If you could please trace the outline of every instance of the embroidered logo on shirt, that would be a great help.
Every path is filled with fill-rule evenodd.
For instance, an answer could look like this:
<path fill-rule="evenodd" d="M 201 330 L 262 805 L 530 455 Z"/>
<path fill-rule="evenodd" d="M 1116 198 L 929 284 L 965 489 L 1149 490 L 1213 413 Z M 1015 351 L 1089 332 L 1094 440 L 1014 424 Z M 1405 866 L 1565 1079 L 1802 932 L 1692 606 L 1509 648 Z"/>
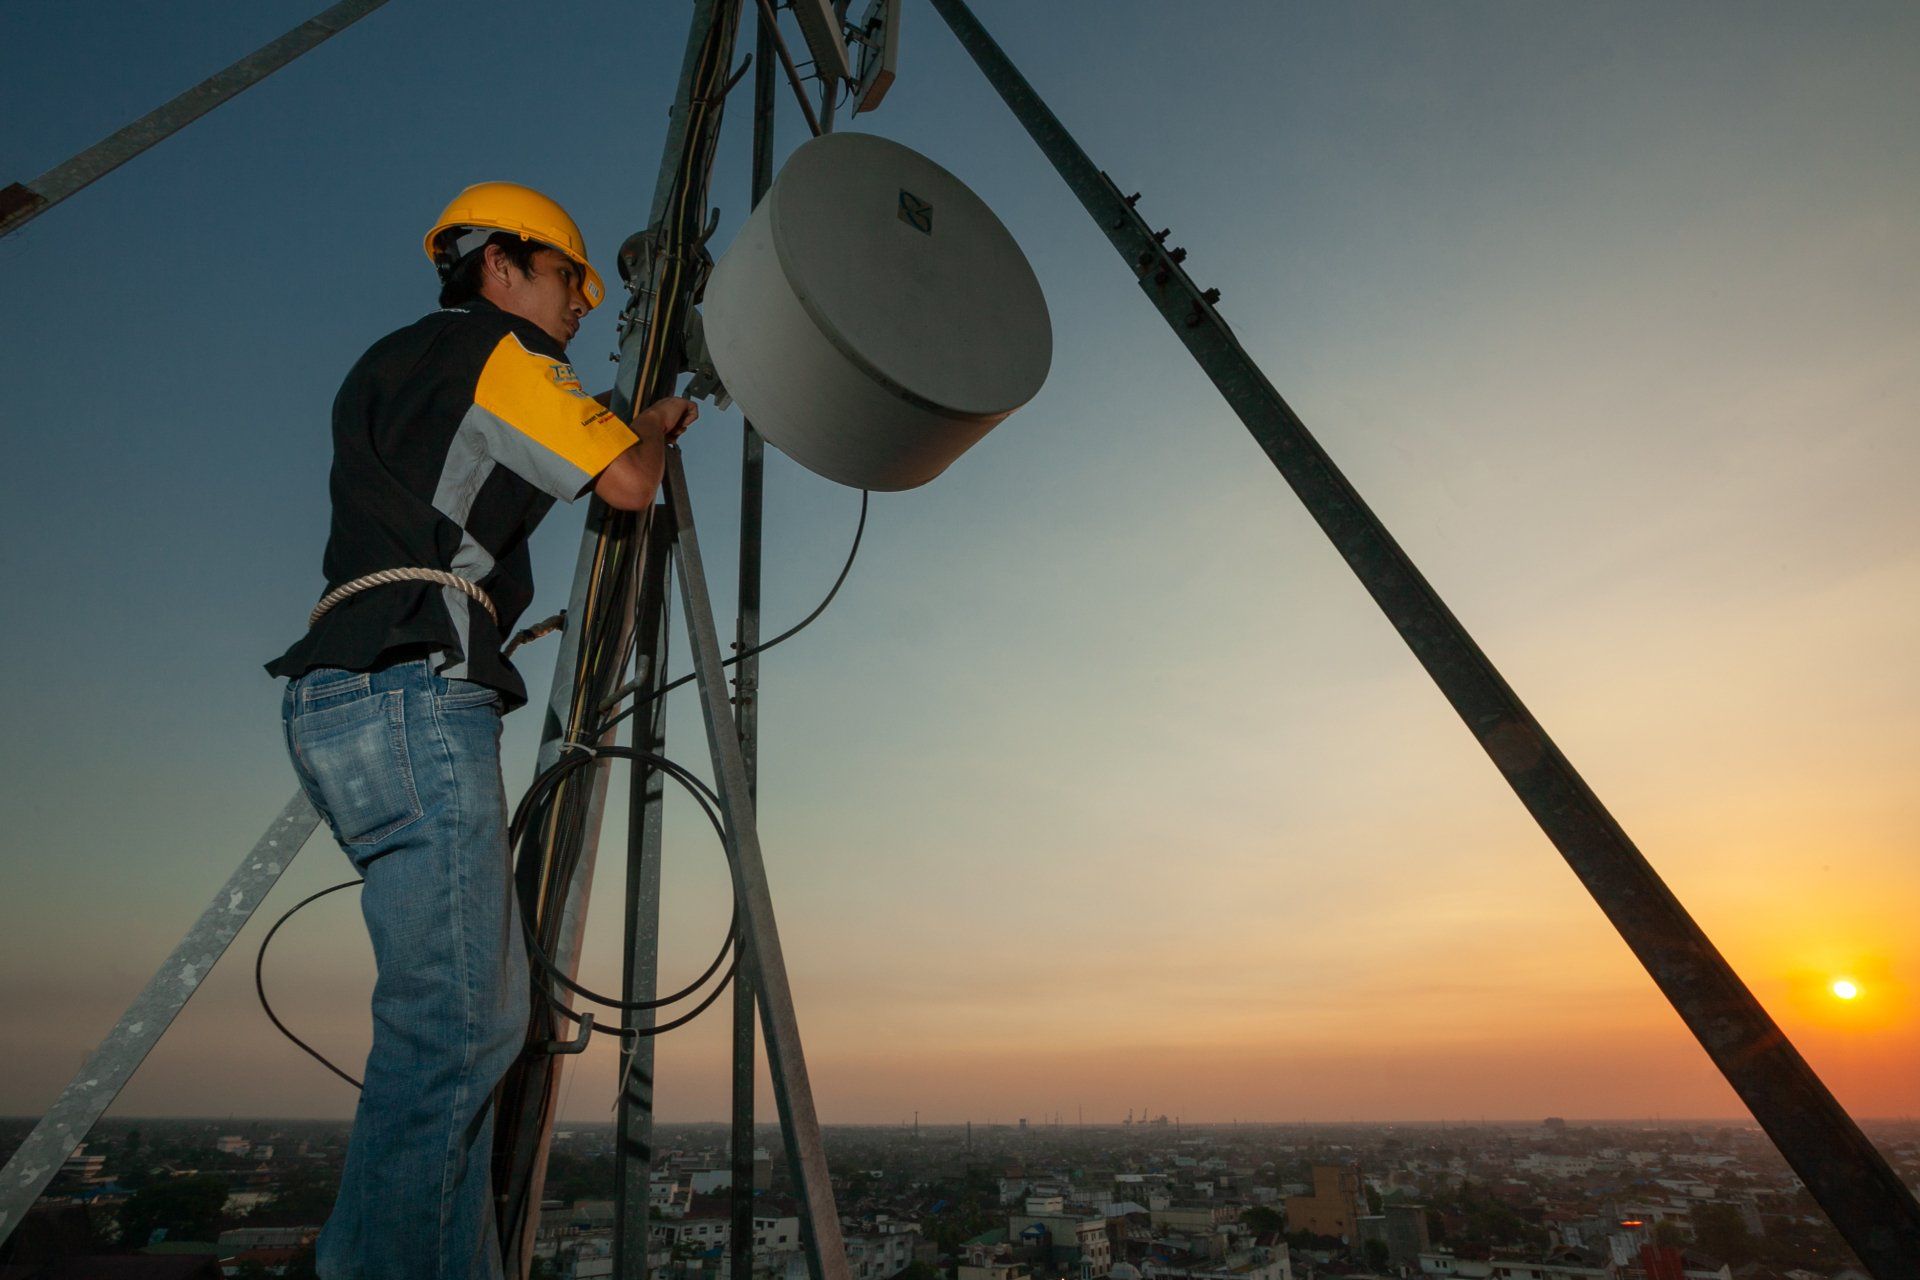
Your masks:
<path fill-rule="evenodd" d="M 578 377 L 570 363 L 548 363 L 548 376 L 557 388 L 575 397 L 585 399 L 589 398 L 584 391 Z"/>

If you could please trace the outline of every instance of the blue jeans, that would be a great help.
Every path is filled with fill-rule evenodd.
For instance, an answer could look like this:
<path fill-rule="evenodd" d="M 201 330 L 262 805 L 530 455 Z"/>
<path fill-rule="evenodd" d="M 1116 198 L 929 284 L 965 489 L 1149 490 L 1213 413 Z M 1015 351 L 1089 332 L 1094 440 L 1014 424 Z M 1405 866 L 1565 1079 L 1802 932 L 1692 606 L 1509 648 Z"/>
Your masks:
<path fill-rule="evenodd" d="M 317 1244 L 317 1272 L 325 1280 L 495 1280 L 503 1275 L 490 1192 L 494 1088 L 523 1047 L 529 1016 L 528 972 L 507 843 L 507 810 L 499 763 L 501 702 L 486 686 L 438 677 L 424 658 L 367 673 L 319 668 L 289 682 L 282 710 L 288 744 L 300 783 L 365 881 L 361 904 L 379 972 L 372 996 L 373 1037 L 337 1200 Z"/>

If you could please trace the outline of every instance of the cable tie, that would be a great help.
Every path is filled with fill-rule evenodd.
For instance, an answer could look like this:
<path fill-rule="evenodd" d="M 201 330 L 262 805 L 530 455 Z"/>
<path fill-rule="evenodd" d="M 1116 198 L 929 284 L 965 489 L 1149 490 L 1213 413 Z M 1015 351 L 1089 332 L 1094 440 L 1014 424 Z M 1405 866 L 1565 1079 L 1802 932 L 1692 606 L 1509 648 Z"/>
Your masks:
<path fill-rule="evenodd" d="M 621 1101 L 625 1098 L 641 1038 L 640 1029 L 633 1027 L 621 1027 L 619 1033 L 623 1043 L 622 1052 L 622 1065 L 615 1098 L 611 1110 L 618 1111 Z"/>

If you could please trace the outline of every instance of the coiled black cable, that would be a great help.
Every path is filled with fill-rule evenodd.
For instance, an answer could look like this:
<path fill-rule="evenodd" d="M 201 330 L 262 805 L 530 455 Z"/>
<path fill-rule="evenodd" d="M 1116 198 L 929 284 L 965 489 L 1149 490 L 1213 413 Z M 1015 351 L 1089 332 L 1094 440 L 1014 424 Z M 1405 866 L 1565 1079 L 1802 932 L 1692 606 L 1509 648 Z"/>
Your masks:
<path fill-rule="evenodd" d="M 540 826 L 543 813 L 562 779 L 600 758 L 624 759 L 653 767 L 682 785 L 699 805 L 725 849 L 729 849 L 724 822 L 718 810 L 720 798 L 706 782 L 672 759 L 638 747 L 568 745 L 556 762 L 534 778 L 509 823 L 508 847 L 516 851 Z M 647 1001 L 623 1001 L 593 991 L 566 976 L 541 947 L 524 912 L 520 913 L 528 959 L 540 974 L 585 999 L 621 1011 L 663 1009 L 690 996 L 727 964 L 719 982 L 689 1012 L 647 1029 L 592 1026 L 592 1031 L 615 1036 L 657 1036 L 685 1025 L 704 1013 L 730 985 L 738 966 L 739 905 L 735 881 L 735 904 L 727 935 L 715 957 L 702 974 L 674 994 Z M 259 1003 L 273 1025 L 297 1047 L 357 1090 L 364 1085 L 290 1030 L 272 1008 L 264 986 L 264 957 L 274 937 L 293 915 L 320 898 L 365 883 L 361 878 L 327 887 L 301 900 L 282 914 L 265 935 L 256 954 L 255 981 Z M 861 546 L 871 495 L 863 490 L 856 530 L 845 563 L 822 601 L 796 624 L 768 640 L 724 660 L 723 669 L 765 652 L 800 633 L 826 611 L 847 579 Z M 688 673 L 641 697 L 599 724 L 593 737 L 602 738 L 624 719 L 695 678 L 697 673 Z M 578 1024 L 583 1018 L 547 985 L 541 983 L 537 991 L 555 1012 Z M 640 688 L 631 683 L 615 691 L 601 706 L 608 708 Z"/>
<path fill-rule="evenodd" d="M 651 765 L 688 788 L 726 848 L 724 825 L 716 808 L 718 799 L 700 778 L 666 757 L 641 749 L 610 746 L 590 749 L 574 747 L 564 753 L 556 765 L 541 773 L 520 803 L 509 825 L 508 848 L 517 849 L 539 825 L 538 821 L 558 784 L 569 774 L 601 757 L 626 759 Z M 591 990 L 566 976 L 540 945 L 524 912 L 519 913 L 527 955 L 536 971 L 590 1001 L 625 1011 L 650 1010 L 666 1007 L 686 998 L 708 981 L 731 954 L 735 959 L 714 989 L 691 1011 L 665 1023 L 641 1030 L 592 1025 L 592 1031 L 619 1036 L 656 1036 L 682 1026 L 699 1016 L 727 989 L 737 968 L 738 900 L 721 948 L 704 972 L 680 991 L 649 1001 L 622 1001 Z M 323 896 L 366 883 L 362 878 L 336 884 L 306 897 L 283 914 L 267 932 L 256 955 L 255 978 L 257 996 L 270 1021 L 297 1047 L 358 1090 L 364 1085 L 290 1030 L 278 1017 L 267 998 L 263 976 L 264 956 L 273 938 L 292 915 Z M 536 990 L 555 1011 L 578 1024 L 582 1017 L 546 984 Z"/>
<path fill-rule="evenodd" d="M 669 758 L 638 748 L 612 746 L 591 748 L 574 745 L 564 752 L 558 762 L 536 778 L 509 824 L 509 846 L 518 850 L 537 829 L 554 790 L 568 774 L 601 758 L 619 758 L 653 766 L 688 789 L 726 848 L 725 828 L 717 807 L 719 799 L 703 781 Z M 737 901 L 724 942 L 708 968 L 684 988 L 665 997 L 640 1001 L 626 1001 L 598 993 L 574 981 L 558 968 L 539 945 L 523 911 L 522 923 L 530 957 L 536 969 L 568 990 L 601 1005 L 624 1011 L 655 1010 L 689 997 L 717 971 L 737 945 L 739 915 Z M 560 1012 L 578 1022 L 578 1015 L 549 992 L 543 992 Z M 734 967 L 730 965 L 726 976 L 708 999 L 708 1004 L 730 982 Z M 672 1026 L 660 1026 L 637 1034 L 656 1035 Z M 619 1035 L 619 1029 L 595 1026 L 594 1030 Z"/>

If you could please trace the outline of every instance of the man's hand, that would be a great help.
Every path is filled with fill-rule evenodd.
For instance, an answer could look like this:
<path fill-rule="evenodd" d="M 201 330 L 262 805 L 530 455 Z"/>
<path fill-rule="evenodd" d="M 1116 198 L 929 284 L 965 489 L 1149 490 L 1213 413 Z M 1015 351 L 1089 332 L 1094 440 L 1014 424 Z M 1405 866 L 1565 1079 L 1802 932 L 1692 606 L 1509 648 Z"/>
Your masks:
<path fill-rule="evenodd" d="M 636 416 L 631 426 L 660 429 L 664 440 L 671 444 L 700 416 L 697 404 L 685 398 L 671 396 L 660 399 Z M 610 408 L 614 390 L 610 389 L 591 397 L 604 407 Z"/>
<path fill-rule="evenodd" d="M 636 415 L 630 425 L 638 441 L 617 457 L 594 481 L 593 488 L 600 498 L 619 510 L 638 511 L 652 505 L 664 471 L 665 445 L 674 442 L 699 416 L 698 406 L 687 398 L 668 396 L 658 400 Z"/>
<path fill-rule="evenodd" d="M 667 396 L 658 400 L 636 415 L 632 425 L 638 433 L 642 428 L 659 431 L 666 442 L 673 443 L 699 416 L 698 406 L 691 400 L 676 396 Z"/>

